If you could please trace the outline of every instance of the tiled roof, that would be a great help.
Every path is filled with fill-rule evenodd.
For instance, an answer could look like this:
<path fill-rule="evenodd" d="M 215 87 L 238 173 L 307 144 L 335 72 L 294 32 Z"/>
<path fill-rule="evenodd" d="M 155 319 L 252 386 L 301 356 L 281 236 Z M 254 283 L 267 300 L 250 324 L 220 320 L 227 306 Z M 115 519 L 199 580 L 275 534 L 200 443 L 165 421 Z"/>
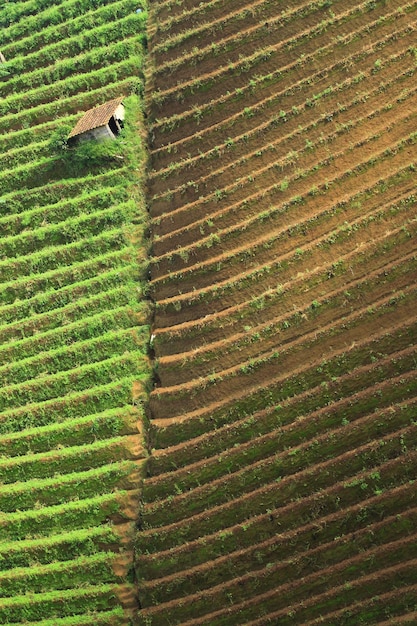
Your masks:
<path fill-rule="evenodd" d="M 84 116 L 79 120 L 69 136 L 70 138 L 83 133 L 107 124 L 109 120 L 114 113 L 116 109 L 123 101 L 124 97 L 122 96 L 109 101 L 85 112 Z"/>

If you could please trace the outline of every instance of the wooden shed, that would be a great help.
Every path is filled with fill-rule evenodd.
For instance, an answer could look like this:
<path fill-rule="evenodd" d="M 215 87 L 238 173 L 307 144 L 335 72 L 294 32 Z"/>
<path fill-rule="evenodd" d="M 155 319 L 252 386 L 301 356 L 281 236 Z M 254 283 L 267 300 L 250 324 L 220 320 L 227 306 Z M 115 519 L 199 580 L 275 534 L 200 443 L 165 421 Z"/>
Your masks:
<path fill-rule="evenodd" d="M 69 142 L 80 141 L 90 139 L 103 140 L 108 138 L 113 139 L 119 134 L 123 126 L 123 122 L 125 115 L 123 101 L 123 97 L 119 97 L 87 111 L 79 121 L 71 132 L 68 138 Z"/>

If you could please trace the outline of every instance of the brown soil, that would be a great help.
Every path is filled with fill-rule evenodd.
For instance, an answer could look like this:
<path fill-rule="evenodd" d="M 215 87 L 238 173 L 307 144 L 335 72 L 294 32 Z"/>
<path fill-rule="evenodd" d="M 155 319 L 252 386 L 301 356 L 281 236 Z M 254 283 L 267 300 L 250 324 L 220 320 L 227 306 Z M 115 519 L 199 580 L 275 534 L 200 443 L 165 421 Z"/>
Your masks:
<path fill-rule="evenodd" d="M 408 420 L 415 402 L 415 253 L 416 215 L 414 198 L 415 124 L 415 3 L 373 4 L 352 0 L 325 5 L 296 0 L 284 8 L 265 0 L 197 3 L 157 3 L 151 11 L 147 100 L 150 140 L 148 200 L 154 238 L 150 289 L 157 305 L 152 330 L 159 377 L 148 406 L 150 446 L 155 448 L 145 476 L 141 517 L 144 529 L 137 535 L 137 566 L 143 603 L 137 623 L 225 626 L 272 623 L 341 624 L 350 610 L 360 624 L 373 608 L 373 597 L 378 593 L 381 611 L 372 623 L 387 621 L 383 609 L 393 605 L 402 624 L 409 590 L 415 590 L 415 547 L 410 525 L 415 518 L 415 425 Z M 141 399 L 142 389 L 134 389 L 134 398 Z"/>

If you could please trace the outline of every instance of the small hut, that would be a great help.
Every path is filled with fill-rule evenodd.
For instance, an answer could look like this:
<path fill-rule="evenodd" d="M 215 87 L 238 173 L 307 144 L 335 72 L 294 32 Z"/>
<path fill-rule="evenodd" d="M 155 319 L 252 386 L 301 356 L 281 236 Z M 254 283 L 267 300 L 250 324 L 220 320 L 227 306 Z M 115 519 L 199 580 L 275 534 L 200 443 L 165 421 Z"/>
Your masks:
<path fill-rule="evenodd" d="M 123 122 L 125 115 L 123 101 L 123 97 L 119 97 L 87 111 L 79 121 L 71 132 L 68 138 L 70 143 L 92 139 L 100 141 L 108 138 L 113 139 L 119 134 L 123 126 Z"/>

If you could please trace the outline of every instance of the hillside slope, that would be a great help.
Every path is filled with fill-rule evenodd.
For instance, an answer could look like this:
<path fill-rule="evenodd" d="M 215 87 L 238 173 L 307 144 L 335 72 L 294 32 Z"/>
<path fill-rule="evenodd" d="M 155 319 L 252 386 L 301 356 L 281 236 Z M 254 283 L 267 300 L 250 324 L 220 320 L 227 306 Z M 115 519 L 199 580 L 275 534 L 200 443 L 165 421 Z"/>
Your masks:
<path fill-rule="evenodd" d="M 148 307 L 143 295 L 145 209 L 140 185 L 143 172 L 142 124 L 139 94 L 142 90 L 141 70 L 144 52 L 146 15 L 133 0 L 31 0 L 0 3 L 0 50 L 6 62 L 0 64 L 0 468 L 0 623 L 51 626 L 128 624 L 137 604 L 132 567 L 132 544 L 144 454 L 141 431 L 142 400 L 149 375 L 148 352 Z M 68 150 L 64 140 L 84 111 L 119 96 L 126 96 L 126 125 L 123 134 L 100 151 L 93 146 Z"/>
<path fill-rule="evenodd" d="M 416 157 L 416 3 L 325 0 L 276 2 L 161 0 L 151 3 L 146 96 L 150 146 L 148 195 L 153 231 L 152 292 L 156 307 L 153 328 L 157 385 L 150 398 L 150 440 L 153 451 L 145 481 L 140 533 L 136 537 L 140 601 L 139 624 L 198 626 L 286 624 L 400 624 L 417 622 L 416 505 L 416 245 L 415 161 Z"/>

